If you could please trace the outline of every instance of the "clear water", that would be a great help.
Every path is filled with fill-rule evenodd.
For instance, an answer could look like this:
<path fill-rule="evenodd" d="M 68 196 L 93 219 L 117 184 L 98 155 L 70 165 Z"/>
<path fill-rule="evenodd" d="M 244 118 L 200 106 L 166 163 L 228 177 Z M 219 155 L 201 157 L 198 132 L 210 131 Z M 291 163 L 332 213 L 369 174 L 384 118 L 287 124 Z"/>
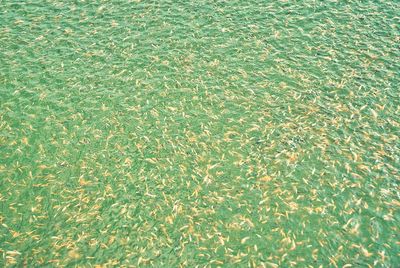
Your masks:
<path fill-rule="evenodd" d="M 0 264 L 7 266 L 106 265 L 113 266 L 198 267 L 335 267 L 395 267 L 400 265 L 399 136 L 400 124 L 399 107 L 400 5 L 398 1 L 180 1 L 72 1 L 65 3 L 54 1 L 0 1 Z"/>

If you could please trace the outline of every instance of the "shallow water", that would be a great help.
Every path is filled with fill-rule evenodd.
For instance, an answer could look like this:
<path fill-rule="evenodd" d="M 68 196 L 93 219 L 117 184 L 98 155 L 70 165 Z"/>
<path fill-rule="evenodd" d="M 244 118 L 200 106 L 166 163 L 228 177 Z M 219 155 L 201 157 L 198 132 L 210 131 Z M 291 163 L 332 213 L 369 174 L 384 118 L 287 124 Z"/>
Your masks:
<path fill-rule="evenodd" d="M 52 1 L 0 2 L 0 264 L 8 266 L 98 265 L 175 267 L 180 266 L 197 267 L 268 267 L 313 266 L 394 267 L 400 264 L 400 220 L 399 161 L 400 4 L 395 1 L 336 2 L 240 1 L 218 2 L 178 0 L 157 2 L 131 1 L 58 3 Z"/>

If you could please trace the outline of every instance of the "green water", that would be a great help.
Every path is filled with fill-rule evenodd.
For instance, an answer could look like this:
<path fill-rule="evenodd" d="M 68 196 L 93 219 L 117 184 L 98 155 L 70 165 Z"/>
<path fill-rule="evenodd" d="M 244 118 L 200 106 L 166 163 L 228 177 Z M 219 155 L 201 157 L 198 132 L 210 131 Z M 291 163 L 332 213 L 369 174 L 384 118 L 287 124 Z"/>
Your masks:
<path fill-rule="evenodd" d="M 0 1 L 0 266 L 137 267 L 396 267 L 400 265 L 400 144 L 399 140 L 400 122 L 400 3 L 395 1 L 208 1 L 69 1 Z"/>

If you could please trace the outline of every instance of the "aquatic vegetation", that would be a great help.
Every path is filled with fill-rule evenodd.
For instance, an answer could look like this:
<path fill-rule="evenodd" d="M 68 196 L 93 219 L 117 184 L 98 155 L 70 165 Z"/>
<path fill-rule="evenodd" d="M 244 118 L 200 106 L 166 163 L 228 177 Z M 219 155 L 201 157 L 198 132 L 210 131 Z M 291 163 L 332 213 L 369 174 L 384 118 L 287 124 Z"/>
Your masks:
<path fill-rule="evenodd" d="M 400 129 L 400 3 L 395 1 L 216 1 L 68 1 L 0 1 L 0 266 L 187 267 L 395 267 L 400 265 L 400 191 L 399 187 L 400 151 L 399 133 Z"/>

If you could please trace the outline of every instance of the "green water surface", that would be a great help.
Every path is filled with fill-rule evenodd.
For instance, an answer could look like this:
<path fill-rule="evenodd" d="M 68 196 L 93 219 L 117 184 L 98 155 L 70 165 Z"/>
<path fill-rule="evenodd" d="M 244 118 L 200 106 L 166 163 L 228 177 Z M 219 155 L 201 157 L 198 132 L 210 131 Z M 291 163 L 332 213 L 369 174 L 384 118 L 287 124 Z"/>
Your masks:
<path fill-rule="evenodd" d="M 398 267 L 400 263 L 400 140 L 400 1 L 182 1 L 0 1 L 0 267 L 35 267 L 272 267 Z"/>

